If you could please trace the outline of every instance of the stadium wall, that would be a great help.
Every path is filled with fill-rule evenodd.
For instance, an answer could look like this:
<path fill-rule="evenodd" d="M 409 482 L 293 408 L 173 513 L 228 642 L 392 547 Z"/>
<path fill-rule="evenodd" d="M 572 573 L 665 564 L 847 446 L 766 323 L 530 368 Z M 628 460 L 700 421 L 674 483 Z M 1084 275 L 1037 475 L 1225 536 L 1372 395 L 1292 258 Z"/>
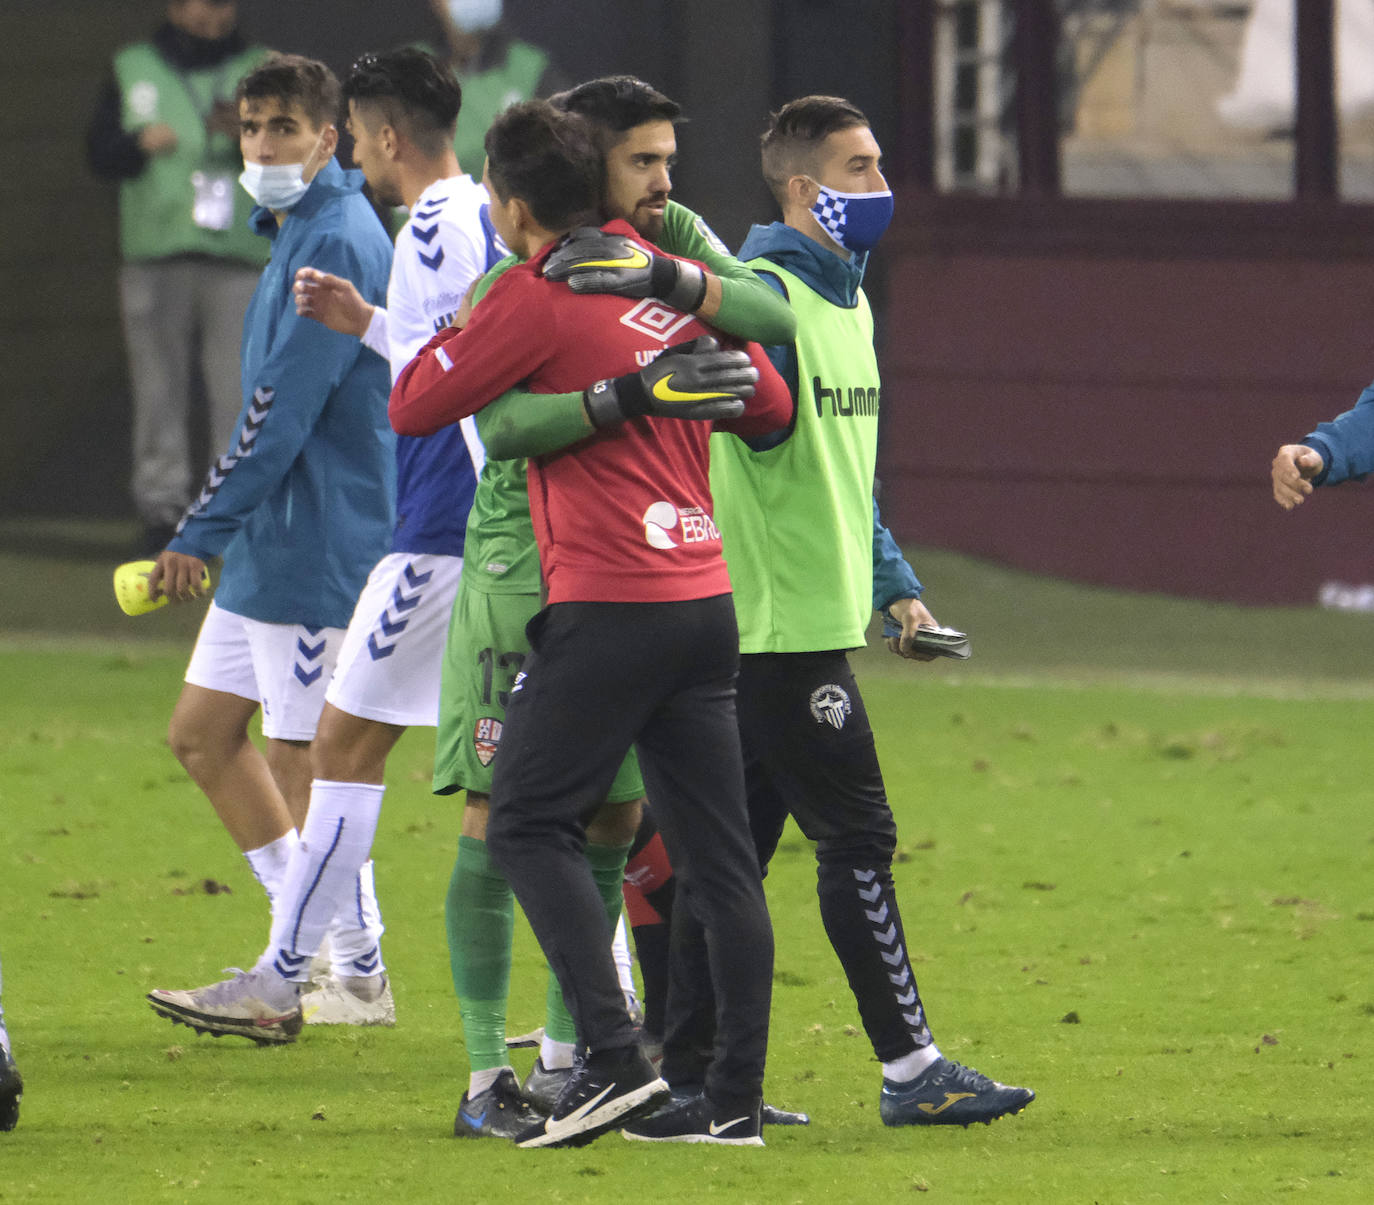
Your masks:
<path fill-rule="evenodd" d="M 1039 572 L 1125 588 L 1254 603 L 1374 605 L 1374 553 L 1367 535 L 1374 498 L 1354 485 L 1324 492 L 1290 515 L 1271 502 L 1268 469 L 1274 451 L 1350 405 L 1374 375 L 1374 246 L 1369 237 L 1374 211 L 1365 206 L 975 199 L 901 194 L 896 225 L 883 246 L 889 277 L 880 471 L 884 515 L 899 539 L 953 548 Z"/>

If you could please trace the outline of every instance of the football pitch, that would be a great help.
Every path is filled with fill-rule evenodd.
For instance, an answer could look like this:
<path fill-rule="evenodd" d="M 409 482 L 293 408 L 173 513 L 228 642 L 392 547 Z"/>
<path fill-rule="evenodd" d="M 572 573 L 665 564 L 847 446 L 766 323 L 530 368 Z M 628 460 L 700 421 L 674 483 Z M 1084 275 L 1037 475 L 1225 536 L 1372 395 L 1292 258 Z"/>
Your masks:
<path fill-rule="evenodd" d="M 296 1045 L 274 1049 L 200 1036 L 155 1017 L 142 998 L 151 987 L 196 987 L 254 959 L 266 940 L 266 902 L 245 864 L 165 745 L 165 727 L 200 612 L 123 618 L 109 593 L 110 532 L 0 523 L 0 940 L 6 1016 L 27 1086 L 18 1130 L 0 1136 L 0 1201 L 567 1202 L 1238 1202 L 1374 1200 L 1369 1141 L 1374 1129 L 1374 815 L 1369 807 L 1374 719 L 1374 616 L 1236 608 L 1097 590 L 1026 576 L 950 554 L 911 550 L 936 617 L 973 635 L 973 662 L 920 667 L 872 649 L 855 658 L 899 823 L 898 888 L 906 931 L 935 1036 L 946 1055 L 1039 1094 L 1025 1113 L 987 1127 L 885 1130 L 876 1116 L 880 1074 L 818 920 L 811 849 L 790 829 L 767 881 L 778 949 L 767 1097 L 813 1115 L 809 1129 L 766 1130 L 764 1150 L 631 1144 L 612 1134 L 579 1151 L 532 1151 L 450 1136 L 466 1073 L 444 942 L 443 899 L 458 833 L 458 806 L 428 793 L 431 733 L 409 732 L 392 759 L 375 857 L 398 1013 L 395 1030 L 307 1029 Z M 541 1023 L 545 973 L 531 937 L 518 929 L 510 1024 L 515 1033 Z"/>

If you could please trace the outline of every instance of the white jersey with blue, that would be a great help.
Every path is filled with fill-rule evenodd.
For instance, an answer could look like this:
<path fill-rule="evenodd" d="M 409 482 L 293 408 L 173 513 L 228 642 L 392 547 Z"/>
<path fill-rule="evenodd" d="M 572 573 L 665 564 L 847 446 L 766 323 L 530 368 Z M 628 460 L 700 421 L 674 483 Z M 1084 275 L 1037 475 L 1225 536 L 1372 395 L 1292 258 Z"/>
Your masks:
<path fill-rule="evenodd" d="M 466 174 L 436 181 L 421 193 L 397 239 L 388 290 L 386 323 L 392 380 L 437 331 L 450 324 L 469 286 L 507 252 L 495 234 L 486 211 L 488 197 L 485 188 Z M 423 438 L 399 437 L 397 447 L 397 519 L 391 551 L 463 556 L 466 521 L 485 456 L 472 418 Z"/>

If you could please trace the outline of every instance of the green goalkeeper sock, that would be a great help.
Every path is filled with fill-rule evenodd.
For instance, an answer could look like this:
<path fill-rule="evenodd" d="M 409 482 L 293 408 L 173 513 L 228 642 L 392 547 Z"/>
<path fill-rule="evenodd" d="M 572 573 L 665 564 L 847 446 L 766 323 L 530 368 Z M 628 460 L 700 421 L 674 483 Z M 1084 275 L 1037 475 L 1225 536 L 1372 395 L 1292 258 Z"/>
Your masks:
<path fill-rule="evenodd" d="M 623 904 L 622 880 L 631 845 L 609 846 L 589 843 L 584 850 L 605 909 L 610 930 L 614 932 Z M 557 1042 L 572 1043 L 577 1040 L 574 1023 L 566 1008 L 557 979 L 550 971 L 546 996 L 546 1015 L 545 1030 L 547 1037 Z"/>
<path fill-rule="evenodd" d="M 470 1067 L 477 1072 L 510 1064 L 505 1041 L 506 1011 L 510 974 L 514 908 L 511 888 L 490 861 L 485 841 L 462 835 L 446 899 L 446 919 L 453 984 L 458 997 Z"/>

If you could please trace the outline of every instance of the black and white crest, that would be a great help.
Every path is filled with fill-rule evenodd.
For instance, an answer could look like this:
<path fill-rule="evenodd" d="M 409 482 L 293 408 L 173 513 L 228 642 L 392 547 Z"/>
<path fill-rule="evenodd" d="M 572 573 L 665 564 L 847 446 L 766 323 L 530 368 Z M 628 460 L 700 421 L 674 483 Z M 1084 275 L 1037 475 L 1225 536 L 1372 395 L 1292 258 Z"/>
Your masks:
<path fill-rule="evenodd" d="M 817 723 L 827 723 L 837 729 L 841 729 L 852 710 L 851 700 L 846 691 L 836 684 L 830 683 L 817 688 L 810 696 L 809 703 L 811 714 Z"/>

